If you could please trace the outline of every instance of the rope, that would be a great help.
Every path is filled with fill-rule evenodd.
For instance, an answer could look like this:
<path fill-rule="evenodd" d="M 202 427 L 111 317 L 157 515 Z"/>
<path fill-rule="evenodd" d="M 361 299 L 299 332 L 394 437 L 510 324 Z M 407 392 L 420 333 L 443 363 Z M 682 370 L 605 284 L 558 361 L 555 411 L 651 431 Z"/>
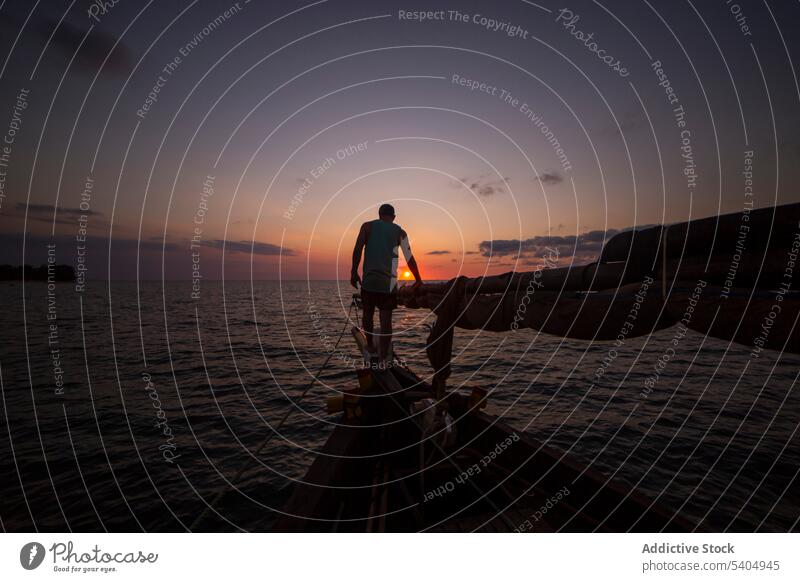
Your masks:
<path fill-rule="evenodd" d="M 662 258 L 661 262 L 662 272 L 662 283 L 661 287 L 662 301 L 665 302 L 667 293 L 667 238 L 669 227 L 669 225 L 665 226 L 662 226 L 662 238 L 661 242 L 662 248 Z"/>
<path fill-rule="evenodd" d="M 298 405 L 305 397 L 316 382 L 321 373 L 325 370 L 332 357 L 336 353 L 339 344 L 347 329 L 354 304 L 358 313 L 358 307 L 354 300 L 351 304 L 342 329 L 333 349 L 315 375 L 312 375 L 312 379 L 296 401 Z M 290 406 L 274 430 L 270 432 L 252 456 L 258 456 L 291 415 L 296 410 L 296 406 Z M 190 530 L 194 530 L 195 526 L 197 526 L 205 516 L 209 509 L 217 504 L 226 492 L 226 490 L 221 489 L 214 498 L 211 504 L 207 505 L 190 526 Z M 230 483 L 236 482 L 242 475 L 249 464 L 249 460 L 246 459 Z"/>

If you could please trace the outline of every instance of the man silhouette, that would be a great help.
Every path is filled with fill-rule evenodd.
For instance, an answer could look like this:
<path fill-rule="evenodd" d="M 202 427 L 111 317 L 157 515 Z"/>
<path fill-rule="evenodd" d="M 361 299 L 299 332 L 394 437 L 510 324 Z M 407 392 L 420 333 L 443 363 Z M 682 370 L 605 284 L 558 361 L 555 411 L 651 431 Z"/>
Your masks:
<path fill-rule="evenodd" d="M 382 204 L 378 210 L 379 218 L 362 224 L 353 251 L 350 283 L 357 289 L 360 282 L 363 307 L 363 326 L 367 339 L 370 352 L 375 352 L 373 325 L 375 308 L 379 310 L 381 333 L 379 334 L 378 355 L 379 362 L 385 363 L 389 357 L 392 335 L 392 310 L 397 307 L 397 281 L 398 247 L 402 248 L 408 267 L 415 277 L 415 291 L 422 283 L 417 264 L 412 254 L 407 234 L 400 226 L 394 223 L 395 211 L 391 204 Z M 364 248 L 363 280 L 359 278 L 358 268 Z"/>

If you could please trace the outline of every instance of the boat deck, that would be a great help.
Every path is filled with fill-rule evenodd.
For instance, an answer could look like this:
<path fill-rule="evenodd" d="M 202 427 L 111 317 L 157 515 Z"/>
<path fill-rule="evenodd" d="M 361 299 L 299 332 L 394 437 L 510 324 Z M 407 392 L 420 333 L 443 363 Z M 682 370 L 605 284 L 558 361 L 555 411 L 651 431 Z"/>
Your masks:
<path fill-rule="evenodd" d="M 454 442 L 442 444 L 443 430 L 430 435 L 424 427 L 424 414 L 410 412 L 412 404 L 432 395 L 432 387 L 403 366 L 369 371 L 369 389 L 349 399 L 358 403 L 360 416 L 347 420 L 345 414 L 301 482 L 297 483 L 273 529 L 277 531 L 444 532 L 653 531 L 690 531 L 692 526 L 665 508 L 587 468 L 561 452 L 511 428 L 479 410 L 480 400 L 452 392 L 446 399 L 456 432 Z"/>

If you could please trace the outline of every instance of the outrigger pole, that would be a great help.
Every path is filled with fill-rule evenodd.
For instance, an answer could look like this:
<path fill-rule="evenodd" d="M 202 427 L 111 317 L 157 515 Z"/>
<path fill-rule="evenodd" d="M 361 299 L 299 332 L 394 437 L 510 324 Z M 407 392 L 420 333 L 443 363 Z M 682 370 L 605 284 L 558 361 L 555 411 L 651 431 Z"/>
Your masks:
<path fill-rule="evenodd" d="M 434 371 L 434 386 L 440 396 L 449 377 L 454 327 L 504 332 L 526 327 L 562 337 L 592 341 L 605 341 L 645 335 L 676 325 L 720 339 L 752 347 L 751 357 L 758 357 L 763 349 L 800 354 L 800 333 L 795 329 L 800 313 L 799 277 L 794 277 L 800 248 L 800 204 L 791 204 L 667 225 L 633 229 L 617 234 L 606 243 L 598 260 L 592 264 L 473 278 L 459 277 L 443 283 L 427 284 L 415 293 L 411 288 L 400 288 L 398 302 L 410 308 L 430 308 L 438 318 L 428 338 L 427 354 Z"/>

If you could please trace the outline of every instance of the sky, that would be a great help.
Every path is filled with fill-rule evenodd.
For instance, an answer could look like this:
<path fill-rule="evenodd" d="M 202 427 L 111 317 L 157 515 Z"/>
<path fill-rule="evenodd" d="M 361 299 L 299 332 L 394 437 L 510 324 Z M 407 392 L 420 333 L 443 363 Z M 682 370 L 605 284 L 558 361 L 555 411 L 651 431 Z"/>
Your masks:
<path fill-rule="evenodd" d="M 800 5 L 787 2 L 530 2 L 523 0 L 468 2 L 133 2 L 102 3 L 7 1 L 0 4 L 0 140 L 0 264 L 43 263 L 52 243 L 59 263 L 86 265 L 88 279 L 249 279 L 348 279 L 353 243 L 361 223 L 375 218 L 380 203 L 392 202 L 426 280 L 536 269 L 556 248 L 561 265 L 595 260 L 604 241 L 620 230 L 639 225 L 661 224 L 800 201 L 798 188 L 800 95 L 794 65 L 800 57 L 791 25 L 800 15 Z"/>

